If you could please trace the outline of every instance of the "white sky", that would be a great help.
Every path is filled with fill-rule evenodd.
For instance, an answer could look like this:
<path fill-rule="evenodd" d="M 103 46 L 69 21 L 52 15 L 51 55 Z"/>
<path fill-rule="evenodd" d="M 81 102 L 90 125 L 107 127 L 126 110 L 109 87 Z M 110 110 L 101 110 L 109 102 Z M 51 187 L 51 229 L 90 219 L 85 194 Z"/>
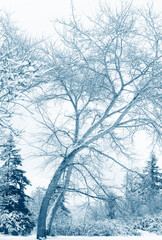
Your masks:
<path fill-rule="evenodd" d="M 51 33 L 52 29 L 52 23 L 49 21 L 58 18 L 65 18 L 70 15 L 70 9 L 71 3 L 70 5 L 70 0 L 0 0 L 0 8 L 6 9 L 8 11 L 9 9 L 9 12 L 13 13 L 13 18 L 22 28 L 23 29 L 35 36 L 47 35 Z M 82 10 L 86 13 L 91 14 L 95 12 L 95 8 L 98 2 L 99 1 L 91 0 L 74 0 L 77 9 Z"/>
<path fill-rule="evenodd" d="M 71 4 L 70 5 L 70 0 L 0 0 L 0 9 L 4 9 L 9 12 L 13 14 L 13 18 L 19 27 L 20 25 L 23 30 L 25 30 L 34 36 L 39 36 L 51 34 L 52 30 L 52 23 L 49 21 L 56 18 L 67 18 L 71 12 L 70 8 Z M 93 16 L 95 15 L 96 9 L 100 1 L 100 0 L 74 0 L 73 1 L 75 8 L 80 15 L 84 14 Z M 139 5 L 137 6 L 144 7 L 147 3 L 151 3 L 151 0 L 134 0 L 134 5 Z M 162 0 L 152 0 L 157 11 L 158 10 L 162 9 Z M 102 0 L 100 2 L 106 2 L 118 6 L 120 0 Z M 127 0 L 128 2 L 132 0 Z"/>
<path fill-rule="evenodd" d="M 71 8 L 70 0 L 0 0 L 0 9 L 4 10 L 12 14 L 12 18 L 17 26 L 26 31 L 30 35 L 34 37 L 38 37 L 51 35 L 53 26 L 51 20 L 58 18 L 68 18 L 71 12 Z M 47 173 L 40 172 L 38 169 L 33 171 L 34 167 L 38 166 L 36 160 L 30 159 L 25 164 L 25 168 L 28 168 L 28 175 L 30 180 L 31 180 L 34 187 L 38 185 L 46 185 L 49 183 L 49 179 Z M 74 6 L 77 12 L 81 15 L 85 14 L 86 15 L 91 16 L 95 15 L 96 10 L 100 0 L 73 0 Z M 139 137 L 140 143 L 136 146 L 139 153 L 146 150 L 149 145 L 149 141 L 148 143 L 145 135 Z M 144 7 L 146 3 L 151 3 L 151 0 L 134 0 L 134 4 L 139 6 Z M 155 9 L 158 11 L 162 10 L 162 0 L 153 0 Z M 119 4 L 119 0 L 106 0 L 104 1 L 117 6 Z M 146 142 L 145 147 L 140 142 Z"/>

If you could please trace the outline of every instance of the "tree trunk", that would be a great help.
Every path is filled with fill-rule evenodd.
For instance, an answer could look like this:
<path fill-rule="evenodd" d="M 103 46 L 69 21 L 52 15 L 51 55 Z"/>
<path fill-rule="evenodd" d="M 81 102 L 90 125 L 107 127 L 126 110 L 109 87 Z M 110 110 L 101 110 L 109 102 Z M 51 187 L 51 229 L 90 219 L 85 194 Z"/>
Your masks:
<path fill-rule="evenodd" d="M 75 155 L 77 153 L 82 150 L 86 146 L 80 146 L 72 151 L 68 156 L 64 158 L 60 165 L 57 169 L 49 185 L 45 195 L 42 202 L 40 210 L 38 219 L 37 234 L 37 239 L 44 238 L 46 238 L 47 233 L 46 228 L 46 222 L 47 212 L 50 200 L 53 194 L 54 190 L 55 190 L 63 172 L 71 163 L 72 162 Z"/>
<path fill-rule="evenodd" d="M 42 202 L 40 210 L 38 219 L 37 234 L 37 239 L 44 238 L 42 237 L 46 238 L 46 222 L 47 212 L 50 200 L 53 194 L 53 193 L 57 186 L 59 180 L 63 172 L 67 166 L 67 164 L 71 161 L 71 157 L 73 156 L 68 156 L 70 157 L 65 157 L 63 161 L 62 161 L 60 165 L 57 169 L 49 185 L 45 195 Z"/>
<path fill-rule="evenodd" d="M 67 187 L 68 189 L 69 184 L 72 171 L 72 166 L 73 165 L 69 166 L 67 172 L 65 181 L 64 188 L 57 200 L 57 201 L 53 209 L 52 208 L 52 213 L 50 219 L 48 227 L 48 235 L 50 235 L 51 231 L 52 224 L 55 217 L 57 211 L 61 204 L 64 199 L 65 194 L 66 190 Z"/>

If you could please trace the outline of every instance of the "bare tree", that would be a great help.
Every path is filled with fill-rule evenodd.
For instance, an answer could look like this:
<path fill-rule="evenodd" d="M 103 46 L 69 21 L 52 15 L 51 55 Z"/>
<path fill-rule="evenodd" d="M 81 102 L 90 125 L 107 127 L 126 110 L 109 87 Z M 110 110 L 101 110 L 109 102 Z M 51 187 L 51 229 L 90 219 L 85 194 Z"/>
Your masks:
<path fill-rule="evenodd" d="M 73 174 L 83 178 L 85 184 L 90 190 L 95 191 L 88 185 L 91 178 L 98 186 L 100 184 L 96 176 L 100 176 L 100 164 L 103 166 L 100 159 L 113 161 L 125 168 L 127 168 L 116 156 L 129 156 L 130 146 L 126 147 L 135 132 L 141 129 L 146 129 L 150 134 L 154 134 L 159 138 L 161 128 L 159 92 L 160 86 L 161 57 L 159 17 L 152 13 L 151 8 L 146 11 L 141 12 L 129 5 L 125 6 L 121 5 L 120 10 L 113 10 L 106 5 L 100 9 L 99 14 L 95 20 L 89 19 L 92 27 L 88 29 L 83 27 L 72 10 L 72 19 L 68 22 L 59 21 L 60 30 L 56 30 L 61 40 L 60 45 L 62 50 L 58 50 L 59 46 L 51 43 L 44 51 L 44 74 L 38 79 L 40 87 L 38 91 L 39 95 L 36 100 L 37 105 L 37 109 L 40 115 L 39 122 L 46 128 L 46 142 L 44 140 L 42 150 L 46 151 L 50 163 L 59 164 L 52 178 L 42 202 L 38 220 L 37 238 L 46 237 L 46 222 L 47 212 L 50 200 L 55 190 L 64 176 L 64 181 L 73 184 L 72 180 Z M 69 167 L 71 167 L 70 174 L 68 174 Z"/>

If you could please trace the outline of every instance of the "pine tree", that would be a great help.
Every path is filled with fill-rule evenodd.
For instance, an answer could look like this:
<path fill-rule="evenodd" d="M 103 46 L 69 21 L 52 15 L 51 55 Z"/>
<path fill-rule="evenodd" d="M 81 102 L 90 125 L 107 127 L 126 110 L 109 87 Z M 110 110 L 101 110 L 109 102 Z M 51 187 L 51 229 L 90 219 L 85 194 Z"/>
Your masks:
<path fill-rule="evenodd" d="M 158 162 L 154 154 L 151 155 L 151 160 L 148 161 L 146 166 L 143 172 L 143 176 L 144 176 L 142 184 L 142 192 L 145 203 L 147 206 L 148 210 L 151 214 L 159 212 L 161 210 L 160 205 L 161 207 L 161 202 L 160 189 L 162 189 L 162 173 L 160 172 L 160 168 L 158 167 L 157 162 Z"/>
<path fill-rule="evenodd" d="M 162 208 L 161 209 L 162 204 L 161 200 L 162 200 L 161 196 L 162 182 L 162 172 L 161 174 L 160 169 L 157 165 L 158 161 L 153 153 L 149 161 L 148 160 L 146 166 L 141 174 L 141 178 L 139 175 L 131 173 L 127 173 L 126 180 L 125 189 L 126 187 L 126 205 L 132 215 L 136 215 L 151 214 L 158 213 Z"/>
<path fill-rule="evenodd" d="M 9 232 L 16 235 L 20 234 L 24 235 L 30 232 L 34 226 L 31 214 L 29 210 L 26 205 L 26 202 L 28 197 L 25 193 L 26 186 L 30 184 L 29 180 L 26 178 L 25 173 L 21 168 L 22 162 L 21 156 L 18 149 L 16 149 L 15 142 L 11 133 L 7 141 L 4 145 L 1 155 L 1 160 L 3 164 L 0 170 L 0 196 L 1 201 L 0 205 L 1 215 L 1 227 L 3 231 L 7 233 Z"/>
<path fill-rule="evenodd" d="M 159 192 L 160 189 L 162 189 L 162 174 L 160 173 L 160 169 L 157 165 L 157 160 L 154 154 L 152 154 L 151 159 L 151 160 L 147 162 L 147 165 L 144 171 L 145 177 L 146 185 L 149 189 L 149 191 L 155 194 Z"/>

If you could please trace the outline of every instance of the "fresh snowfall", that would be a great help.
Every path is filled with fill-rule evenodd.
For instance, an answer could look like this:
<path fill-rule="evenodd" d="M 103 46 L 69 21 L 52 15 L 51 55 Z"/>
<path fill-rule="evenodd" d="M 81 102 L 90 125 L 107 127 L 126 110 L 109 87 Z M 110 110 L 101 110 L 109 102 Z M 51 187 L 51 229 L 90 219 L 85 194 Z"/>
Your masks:
<path fill-rule="evenodd" d="M 162 235 L 157 235 L 153 234 L 147 235 L 148 234 L 141 236 L 123 236 L 105 237 L 106 236 L 98 237 L 87 237 L 79 236 L 81 237 L 71 236 L 65 236 L 51 237 L 47 237 L 47 240 L 80 240 L 162 240 Z M 33 235 L 27 237 L 19 236 L 15 237 L 11 236 L 7 236 L 1 235 L 0 238 L 0 240 L 35 240 L 37 236 Z"/>

